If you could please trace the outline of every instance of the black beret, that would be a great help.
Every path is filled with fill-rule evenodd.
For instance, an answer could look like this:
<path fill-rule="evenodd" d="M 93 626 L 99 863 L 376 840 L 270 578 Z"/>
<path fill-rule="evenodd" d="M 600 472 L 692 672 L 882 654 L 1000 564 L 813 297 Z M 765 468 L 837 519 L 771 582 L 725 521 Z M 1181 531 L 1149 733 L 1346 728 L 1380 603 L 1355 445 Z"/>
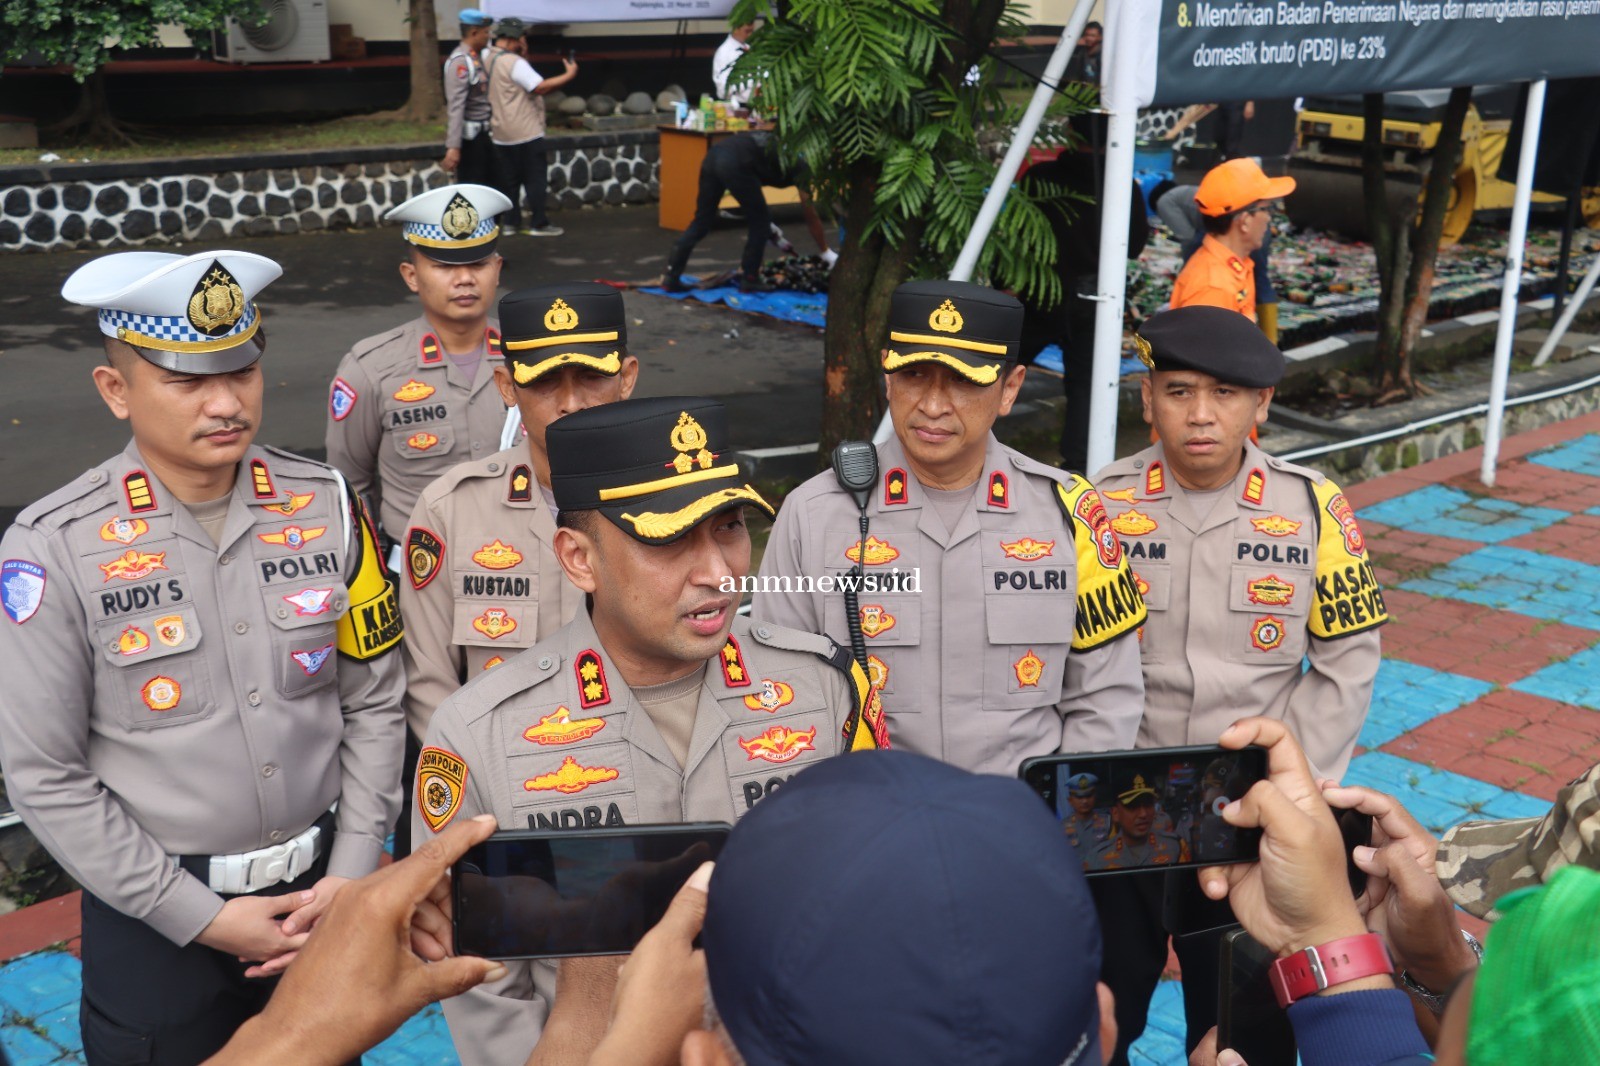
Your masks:
<path fill-rule="evenodd" d="M 1023 305 L 1010 295 L 977 284 L 944 280 L 902 283 L 891 296 L 889 345 L 882 364 L 886 373 L 895 373 L 911 363 L 939 362 L 979 385 L 988 385 L 998 381 L 1006 364 L 1017 361 L 1023 322 Z"/>
<path fill-rule="evenodd" d="M 513 291 L 501 299 L 498 310 L 504 352 L 517 385 L 530 385 L 545 373 L 574 363 L 613 376 L 621 370 L 621 358 L 627 354 L 626 312 L 620 290 L 595 282 L 568 282 L 542 285 Z"/>
<path fill-rule="evenodd" d="M 725 406 L 700 396 L 624 400 L 591 408 L 556 419 L 545 431 L 552 489 L 559 511 L 595 510 L 639 541 L 659 545 L 677 540 L 699 522 L 733 504 L 752 503 L 772 518 L 775 512 L 756 491 L 742 480 L 739 465 L 730 457 Z"/>
<path fill-rule="evenodd" d="M 1249 388 L 1275 387 L 1283 377 L 1287 366 L 1283 355 L 1254 322 L 1236 311 L 1210 306 L 1188 306 L 1159 313 L 1146 321 L 1133 337 L 1141 360 L 1150 370 L 1196 370 L 1227 383 Z"/>

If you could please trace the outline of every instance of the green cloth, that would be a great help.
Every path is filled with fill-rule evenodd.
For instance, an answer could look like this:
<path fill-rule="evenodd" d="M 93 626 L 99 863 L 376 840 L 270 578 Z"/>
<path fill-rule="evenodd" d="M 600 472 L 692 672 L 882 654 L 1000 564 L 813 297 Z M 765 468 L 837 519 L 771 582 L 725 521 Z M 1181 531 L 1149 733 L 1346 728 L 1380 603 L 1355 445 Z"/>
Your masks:
<path fill-rule="evenodd" d="M 1544 885 L 1510 894 L 1496 903 L 1503 916 L 1492 928 L 1473 992 L 1467 1051 L 1468 1066 L 1501 1066 L 1510 1062 L 1525 1066 L 1574 1066 L 1581 1063 L 1600 1063 L 1600 872 L 1574 865 L 1557 870 Z"/>

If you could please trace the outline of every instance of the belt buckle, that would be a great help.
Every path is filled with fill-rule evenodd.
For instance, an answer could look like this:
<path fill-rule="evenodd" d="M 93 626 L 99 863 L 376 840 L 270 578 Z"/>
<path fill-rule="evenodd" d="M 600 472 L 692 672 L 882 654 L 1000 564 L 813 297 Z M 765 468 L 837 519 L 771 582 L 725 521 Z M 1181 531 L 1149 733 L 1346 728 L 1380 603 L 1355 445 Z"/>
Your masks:
<path fill-rule="evenodd" d="M 271 847 L 253 860 L 247 878 L 247 891 L 256 891 L 271 884 L 293 881 L 299 875 L 303 864 L 300 846 L 292 842 Z"/>

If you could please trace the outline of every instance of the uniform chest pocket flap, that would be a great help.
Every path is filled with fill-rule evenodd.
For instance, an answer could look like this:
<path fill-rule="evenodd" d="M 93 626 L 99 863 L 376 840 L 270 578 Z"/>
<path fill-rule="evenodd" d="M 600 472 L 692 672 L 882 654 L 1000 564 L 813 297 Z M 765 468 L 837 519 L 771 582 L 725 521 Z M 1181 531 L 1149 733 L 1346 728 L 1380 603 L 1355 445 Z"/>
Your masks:
<path fill-rule="evenodd" d="M 535 643 L 537 628 L 537 607 L 535 601 L 507 598 L 502 600 L 484 599 L 458 599 L 453 606 L 452 642 L 464 646 L 509 649 L 523 649 Z"/>
<path fill-rule="evenodd" d="M 425 459 L 451 452 L 454 445 L 453 427 L 442 418 L 435 421 L 409 424 L 391 425 L 388 431 L 394 449 L 401 458 L 409 460 Z M 407 413 L 402 411 L 385 415 L 392 422 L 395 415 Z"/>
<path fill-rule="evenodd" d="M 989 643 L 984 655 L 984 709 L 1008 711 L 1055 701 L 1052 693 L 1060 693 L 1066 658 L 1073 635 L 1074 603 L 1068 595 L 989 595 L 985 597 L 986 626 Z"/>
<path fill-rule="evenodd" d="M 1165 563 L 1147 564 L 1130 569 L 1136 585 L 1149 610 L 1164 611 L 1168 609 L 1171 593 L 1171 567 Z"/>
<path fill-rule="evenodd" d="M 273 628 L 272 640 L 276 681 L 279 692 L 285 696 L 299 696 L 333 683 L 337 672 L 334 662 L 337 622 L 348 600 L 347 589 L 341 584 L 334 587 L 327 609 L 311 616 L 302 614 L 292 604 L 281 602 L 267 609 Z"/>
<path fill-rule="evenodd" d="M 123 724 L 134 729 L 156 728 L 206 717 L 214 710 L 205 658 L 198 653 L 202 634 L 196 611 L 190 606 L 129 618 L 113 618 L 96 623 L 95 634 L 105 661 L 115 669 L 108 680 L 113 690 L 108 694 Z"/>

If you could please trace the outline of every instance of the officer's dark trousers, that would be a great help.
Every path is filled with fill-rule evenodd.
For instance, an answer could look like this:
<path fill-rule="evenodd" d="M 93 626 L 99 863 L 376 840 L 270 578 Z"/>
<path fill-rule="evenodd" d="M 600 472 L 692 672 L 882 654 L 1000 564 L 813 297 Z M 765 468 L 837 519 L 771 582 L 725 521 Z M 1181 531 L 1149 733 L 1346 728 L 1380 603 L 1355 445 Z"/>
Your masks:
<path fill-rule="evenodd" d="M 500 189 L 503 183 L 498 179 L 495 156 L 495 150 L 485 121 L 483 129 L 476 138 L 463 138 L 460 147 L 460 158 L 455 178 L 457 182 L 465 184 L 478 184 Z"/>
<path fill-rule="evenodd" d="M 502 228 L 518 229 L 521 217 L 522 194 L 525 189 L 531 228 L 539 229 L 549 225 L 546 203 L 547 187 L 547 160 L 545 138 L 541 136 L 517 145 L 495 145 L 495 152 L 499 161 L 500 178 L 503 183 L 499 189 L 512 201 L 512 207 L 501 219 Z"/>
<path fill-rule="evenodd" d="M 80 1026 L 88 1066 L 194 1066 L 217 1052 L 243 1023 L 263 1009 L 278 980 L 244 978 L 243 973 L 251 964 L 194 942 L 180 948 L 141 921 L 127 917 L 85 891 L 82 898 L 82 992 Z M 326 853 L 309 872 L 293 882 L 276 885 L 255 895 L 278 895 L 310 889 L 326 872 Z"/>
<path fill-rule="evenodd" d="M 676 280 L 683 272 L 694 248 L 709 232 L 719 213 L 719 204 L 725 192 L 732 194 L 744 214 L 747 226 L 747 237 L 741 260 L 741 268 L 746 279 L 754 279 L 759 276 L 765 244 L 769 238 L 771 219 L 759 179 L 753 174 L 737 166 L 737 160 L 728 154 L 714 152 L 708 155 L 700 170 L 696 208 L 693 220 L 673 246 L 666 275 L 667 280 Z"/>
<path fill-rule="evenodd" d="M 1112 990 L 1119 1038 L 1111 1066 L 1128 1066 L 1128 1049 L 1145 1030 L 1150 1001 L 1164 970 L 1168 955 L 1168 931 L 1164 922 L 1163 905 L 1166 874 L 1150 872 L 1090 879 L 1090 887 L 1101 922 L 1103 955 L 1101 979 Z M 1218 1000 L 1218 975 L 1220 940 L 1226 928 L 1171 937 L 1181 967 L 1187 1028 L 1186 1051 L 1190 1052 L 1216 1023 Z M 1174 872 L 1173 876 L 1196 882 L 1194 870 Z"/>
<path fill-rule="evenodd" d="M 1080 298 L 1079 293 L 1094 293 L 1096 281 L 1092 278 L 1063 280 L 1062 301 L 1047 311 L 1025 303 L 1024 327 L 1020 348 L 1024 363 L 1030 363 L 1046 345 L 1059 344 L 1063 354 L 1063 387 L 1065 399 L 1063 425 L 1059 446 L 1062 468 L 1086 475 L 1093 472 L 1086 470 L 1089 431 L 1096 302 Z"/>

